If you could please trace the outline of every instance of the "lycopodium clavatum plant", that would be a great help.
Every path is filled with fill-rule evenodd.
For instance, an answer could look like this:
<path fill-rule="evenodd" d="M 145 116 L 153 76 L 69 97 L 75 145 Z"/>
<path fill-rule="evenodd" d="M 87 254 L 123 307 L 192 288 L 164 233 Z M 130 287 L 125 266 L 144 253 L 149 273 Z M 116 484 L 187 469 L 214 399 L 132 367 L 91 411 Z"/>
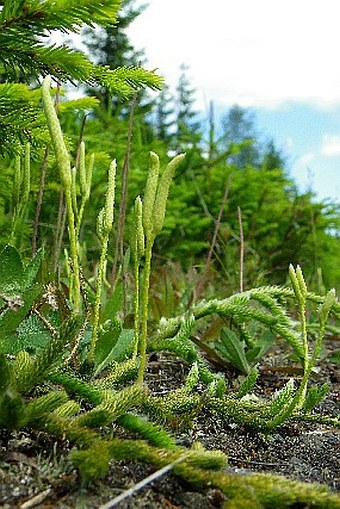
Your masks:
<path fill-rule="evenodd" d="M 140 366 L 138 376 L 138 382 L 142 383 L 144 375 L 146 363 L 147 335 L 148 306 L 149 298 L 149 285 L 151 269 L 152 250 L 156 237 L 161 232 L 164 222 L 166 207 L 170 185 L 176 169 L 185 157 L 184 154 L 179 155 L 172 159 L 160 177 L 160 163 L 157 154 L 151 152 L 150 157 L 151 161 L 150 168 L 144 194 L 143 202 L 137 199 L 135 211 L 135 219 L 136 223 L 134 237 L 133 241 L 134 245 L 135 261 L 135 274 L 137 278 L 139 274 L 138 264 L 140 263 L 142 251 L 144 249 L 145 264 L 142 291 L 142 303 L 140 315 L 140 319 L 135 318 L 135 326 L 138 330 L 138 320 L 141 324 L 141 329 L 136 336 L 139 345 L 140 357 Z M 136 312 L 139 310 L 139 299 L 137 301 Z M 142 222 L 139 216 L 141 212 Z M 141 239 L 145 236 L 145 240 Z"/>
<path fill-rule="evenodd" d="M 98 216 L 97 225 L 97 232 L 102 245 L 99 265 L 94 313 L 92 336 L 89 354 L 89 361 L 92 362 L 98 335 L 98 331 L 100 315 L 100 310 L 102 295 L 102 285 L 105 275 L 106 264 L 109 239 L 112 229 L 114 218 L 115 191 L 116 181 L 116 161 L 112 161 L 109 168 L 105 207 L 102 208 Z"/>
<path fill-rule="evenodd" d="M 309 291 L 299 266 L 289 268 L 291 287 L 268 286 L 250 289 L 222 299 L 204 300 L 193 305 L 183 313 L 159 320 L 155 325 L 150 319 L 149 298 L 154 242 L 163 229 L 171 181 L 186 155 L 180 154 L 169 161 L 162 170 L 159 156 L 152 152 L 144 191 L 134 200 L 130 242 L 134 286 L 132 326 L 126 322 L 119 311 L 110 314 L 104 309 L 106 269 L 112 258 L 111 240 L 114 236 L 115 189 L 119 176 L 115 159 L 109 164 L 105 198 L 97 215 L 97 236 L 101 245 L 93 299 L 88 299 L 89 287 L 80 265 L 80 230 L 91 196 L 92 172 L 96 172 L 93 156 L 86 158 L 85 142 L 80 143 L 78 168 L 74 170 L 51 97 L 51 78 L 45 78 L 42 88 L 43 105 L 55 159 L 66 201 L 70 259 L 69 282 L 70 294 L 66 295 L 58 279 L 47 281 L 42 262 L 48 266 L 48 260 L 40 249 L 31 261 L 24 260 L 16 247 L 8 246 L 0 253 L 0 427 L 8 430 L 33 429 L 69 440 L 74 445 L 69 458 L 78 470 L 84 486 L 92 479 L 104 476 L 108 470 L 110 461 L 138 460 L 150 463 L 159 468 L 171 465 L 175 474 L 196 486 L 215 487 L 221 491 L 226 501 L 225 507 L 291 507 L 309 504 L 311 499 L 319 507 L 339 507 L 339 499 L 324 489 L 265 474 L 240 475 L 226 471 L 227 457 L 219 451 L 207 451 L 198 443 L 189 449 L 179 444 L 169 430 L 191 425 L 202 409 L 226 421 L 268 433 L 283 423 L 306 420 L 340 427 L 339 419 L 317 414 L 316 406 L 326 394 L 328 386 L 316 384 L 311 376 L 318 361 L 330 319 L 336 322 L 340 315 L 340 305 L 333 290 L 324 295 L 317 295 Z M 291 379 L 269 399 L 261 399 L 253 394 L 260 373 L 258 363 L 278 338 L 286 344 L 301 366 L 302 376 L 299 381 Z M 148 385 L 148 353 L 171 352 L 183 361 L 187 369 L 184 381 L 164 395 L 154 394 Z M 14 197 L 14 215 L 23 214 L 29 198 L 29 147 L 25 148 L 24 171 L 17 158 L 14 177 L 19 184 Z M 208 351 L 237 368 L 244 375 L 232 385 L 223 372 L 216 372 L 206 360 Z M 318 324 L 314 324 L 312 338 L 307 318 L 309 306 L 315 308 Z M 201 338 L 214 320 L 219 324 L 208 344 Z M 134 434 L 137 438 L 123 438 L 122 429 Z M 299 320 L 292 320 L 295 306 Z"/>

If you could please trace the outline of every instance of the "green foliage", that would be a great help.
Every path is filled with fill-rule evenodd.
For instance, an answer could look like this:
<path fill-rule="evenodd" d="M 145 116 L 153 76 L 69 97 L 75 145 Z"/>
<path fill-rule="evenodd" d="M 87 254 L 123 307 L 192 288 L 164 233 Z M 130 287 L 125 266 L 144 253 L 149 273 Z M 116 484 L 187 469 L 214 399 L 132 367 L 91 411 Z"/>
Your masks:
<path fill-rule="evenodd" d="M 136 51 L 129 40 L 126 31 L 135 18 L 142 13 L 145 8 L 143 5 L 136 7 L 133 0 L 124 0 L 121 4 L 121 8 L 118 14 L 116 24 L 99 28 L 97 27 L 86 27 L 83 33 L 84 43 L 89 53 L 93 56 L 95 63 L 113 69 L 139 67 L 143 59 L 142 51 Z M 96 88 L 88 87 L 88 93 L 100 98 L 101 102 L 111 115 L 126 109 L 126 102 L 120 100 L 116 96 L 112 96 L 106 88 L 96 86 Z"/>
<path fill-rule="evenodd" d="M 313 386 L 308 390 L 303 406 L 304 411 L 309 412 L 315 408 L 327 395 L 329 391 L 330 387 L 330 383 L 326 383 L 320 386 Z"/>
<path fill-rule="evenodd" d="M 290 272 L 292 280 L 293 290 L 277 287 L 265 287 L 234 295 L 223 300 L 204 301 L 193 307 L 191 317 L 181 316 L 162 321 L 150 344 L 151 349 L 167 349 L 189 360 L 188 355 L 195 322 L 213 315 L 231 319 L 239 326 L 240 338 L 249 339 L 249 335 L 245 333 L 248 322 L 255 320 L 277 335 L 285 339 L 297 355 L 303 368 L 303 376 L 298 389 L 292 380 L 274 396 L 272 401 L 262 402 L 247 396 L 257 378 L 257 372 L 250 369 L 245 352 L 245 347 L 235 333 L 226 338 L 224 333 L 222 352 L 238 367 L 249 374 L 236 395 L 222 394 L 216 397 L 216 393 L 211 392 L 207 402 L 209 408 L 227 419 L 249 426 L 270 430 L 290 419 L 308 417 L 308 413 L 321 399 L 326 393 L 326 386 L 315 389 L 307 396 L 307 389 L 311 373 L 319 356 L 325 332 L 324 323 L 331 313 L 337 318 L 339 311 L 339 304 L 335 299 L 335 295 L 332 290 L 323 298 L 309 292 L 299 267 L 295 270 L 291 267 Z M 318 307 L 319 323 L 319 331 L 315 343 L 309 342 L 305 317 L 307 310 L 307 303 L 323 303 Z M 299 308 L 300 322 L 297 332 L 293 322 L 285 312 L 279 301 L 293 298 Z M 334 426 L 339 426 L 339 419 L 329 419 Z M 198 353 L 191 349 L 196 360 Z M 256 343 L 251 344 L 249 350 L 256 347 Z M 264 353 L 260 346 L 258 353 Z"/>
<path fill-rule="evenodd" d="M 271 429 L 288 419 L 303 418 L 325 393 L 325 387 L 310 392 L 308 397 L 301 388 L 306 387 L 311 370 L 317 359 L 329 314 L 338 314 L 340 309 L 333 292 L 321 297 L 308 292 L 301 270 L 290 268 L 293 290 L 277 287 L 268 287 L 256 289 L 221 300 L 204 301 L 194 306 L 188 314 L 161 321 L 149 345 L 149 349 L 169 348 L 193 363 L 184 385 L 162 398 L 148 394 L 140 383 L 140 373 L 136 369 L 136 360 L 132 357 L 134 342 L 134 331 L 127 331 L 117 319 L 99 334 L 95 350 L 96 373 L 88 373 L 89 381 L 81 380 L 76 372 L 60 372 L 60 366 L 68 362 L 69 354 L 78 343 L 77 337 L 84 334 L 81 315 L 72 315 L 51 335 L 50 342 L 32 357 L 25 351 L 19 352 L 15 360 L 10 362 L 2 354 L 0 413 L 2 426 L 17 429 L 24 425 L 65 436 L 83 448 L 72 452 L 71 458 L 85 482 L 106 473 L 110 459 L 137 459 L 158 463 L 159 454 L 169 462 L 179 457 L 184 452 L 163 429 L 131 412 L 134 407 L 158 422 L 166 422 L 174 426 L 188 426 L 202 405 L 230 420 L 261 429 Z M 246 344 L 254 347 L 243 325 L 254 320 L 284 337 L 301 357 L 306 372 L 297 391 L 291 381 L 268 402 L 261 402 L 248 396 L 259 374 L 253 369 L 235 394 L 229 394 L 219 388 L 221 380 L 207 370 L 196 348 L 191 345 L 190 339 L 197 321 L 216 314 L 234 319 Z M 305 350 L 305 328 L 301 327 L 301 337 L 293 330 L 293 323 L 285 312 L 280 302 L 293 297 L 301 307 L 310 301 L 319 303 L 320 330 L 313 353 Z M 17 250 L 7 247 L 2 254 L 4 265 L 7 269 L 2 275 L 2 288 L 8 291 L 8 271 L 20 274 L 14 287 L 15 292 L 32 284 L 39 268 L 41 255 L 24 267 Z M 225 465 L 225 457 L 217 452 L 209 453 L 199 448 L 193 449 L 181 469 L 175 469 L 178 474 L 193 480 L 204 471 L 219 469 Z M 150 443 L 117 439 L 103 439 L 95 430 L 114 421 L 138 434 Z M 31 396 L 26 403 L 22 396 L 27 395 L 44 380 L 53 385 L 43 396 Z M 120 379 L 122 383 L 130 369 L 136 383 L 125 387 L 119 385 L 116 391 L 110 387 Z M 128 357 L 124 367 L 116 377 L 113 361 L 119 361 L 121 355 Z M 153 219 L 146 223 L 148 235 L 154 236 Z M 166 194 L 158 193 L 158 183 L 152 206 Z M 207 384 L 201 395 L 196 392 L 197 385 Z M 108 367 L 108 375 L 96 381 L 92 378 L 104 373 Z M 82 399 L 88 404 L 86 410 L 81 407 Z M 337 419 L 330 419 L 333 425 L 338 425 Z M 143 355 L 141 347 L 138 352 Z"/>
<path fill-rule="evenodd" d="M 19 75 L 27 78 L 43 76 L 49 74 L 60 79 L 73 79 L 89 82 L 105 83 L 111 91 L 120 89 L 123 94 L 130 93 L 138 83 L 146 84 L 145 79 L 157 86 L 157 78 L 153 78 L 151 73 L 144 72 L 137 69 L 118 69 L 117 75 L 108 69 L 97 67 L 90 62 L 84 54 L 69 49 L 66 45 L 58 46 L 54 45 L 44 46 L 39 39 L 56 30 L 66 33 L 77 32 L 83 24 L 92 25 L 96 23 L 102 26 L 111 26 L 116 23 L 120 0 L 107 0 L 99 2 L 90 2 L 86 0 L 76 3 L 62 1 L 35 2 L 24 7 L 22 2 L 14 2 L 6 1 L 1 12 L 1 34 L 0 41 L 2 49 L 1 56 L 1 62 L 5 72 L 11 73 L 15 79 Z"/>
<path fill-rule="evenodd" d="M 114 362 L 121 362 L 129 358 L 134 347 L 134 330 L 130 329 L 122 329 L 117 336 L 116 331 L 111 329 L 100 337 L 97 343 L 95 354 L 96 360 L 95 364 L 96 364 L 95 374 L 97 375 Z M 100 361 L 102 356 L 98 354 L 106 350 L 108 345 L 110 349 L 107 355 Z"/>
<path fill-rule="evenodd" d="M 191 87 L 190 81 L 187 74 L 189 67 L 185 64 L 181 64 L 180 69 L 181 72 L 176 90 L 176 124 L 177 130 L 174 134 L 172 144 L 178 150 L 185 150 L 189 146 L 194 145 L 199 141 L 200 137 L 199 133 L 200 125 L 196 118 L 197 114 L 193 109 L 193 105 L 195 100 L 194 95 L 194 91 Z"/>
<path fill-rule="evenodd" d="M 256 289 L 221 300 L 215 300 L 196 304 L 188 315 L 161 321 L 149 348 L 155 350 L 166 348 L 175 352 L 191 362 L 195 360 L 184 385 L 163 398 L 147 395 L 139 383 L 113 392 L 109 387 L 116 381 L 114 364 L 110 372 L 111 363 L 132 355 L 134 340 L 134 330 L 127 331 L 118 320 L 99 336 L 95 351 L 96 376 L 109 368 L 108 375 L 96 383 L 81 381 L 77 376 L 59 373 L 55 370 L 68 358 L 68 353 L 77 342 L 76 338 L 81 332 L 81 319 L 75 315 L 62 324 L 46 344 L 33 358 L 26 352 L 20 351 L 12 366 L 2 355 L 1 404 L 1 422 L 9 428 L 17 428 L 26 423 L 39 429 L 42 423 L 55 433 L 63 433 L 80 444 L 87 443 L 87 451 L 73 453 L 73 458 L 85 478 L 105 473 L 110 456 L 119 454 L 109 443 L 99 442 L 105 453 L 95 475 L 94 466 L 97 462 L 92 457 L 92 446 L 97 448 L 99 437 L 89 431 L 114 421 L 138 433 L 155 445 L 167 448 L 174 448 L 174 443 L 162 429 L 133 415 L 127 416 L 126 412 L 136 405 L 157 421 L 168 422 L 175 426 L 188 426 L 203 403 L 212 411 L 240 423 L 265 429 L 271 429 L 290 418 L 304 417 L 325 395 L 327 387 L 313 388 L 307 393 L 305 389 L 312 369 L 318 357 L 329 313 L 339 313 L 339 307 L 332 291 L 323 298 L 308 292 L 301 270 L 290 268 L 293 289 L 274 287 Z M 249 361 L 240 346 L 241 337 L 251 353 L 256 346 L 256 341 L 244 326 L 254 320 L 284 337 L 300 356 L 305 372 L 299 388 L 291 381 L 275 395 L 272 401 L 262 403 L 248 396 L 259 374 L 253 369 L 234 395 L 216 388 L 220 382 L 214 375 L 208 375 L 197 350 L 190 345 L 190 339 L 197 321 L 214 314 L 232 318 L 238 328 L 239 338 L 233 333 L 226 339 L 224 331 L 222 335 L 225 346 L 226 340 L 234 344 L 232 351 L 234 358 Z M 37 274 L 41 260 L 40 252 L 26 267 L 22 262 L 16 249 L 8 247 L 1 254 L 3 271 L 0 278 L 3 291 L 19 292 L 32 284 Z M 319 303 L 320 328 L 313 351 L 306 349 L 306 328 L 302 314 L 308 301 Z M 294 330 L 293 323 L 284 312 L 281 302 L 289 298 L 295 298 L 301 308 L 301 338 Z M 25 404 L 22 397 L 45 379 L 64 387 L 67 392 L 53 390 Z M 77 398 L 85 398 L 93 407 L 84 412 L 76 401 L 69 400 L 67 393 Z M 204 456 L 194 465 L 206 468 L 216 468 L 209 458 Z M 130 369 L 133 377 L 137 375 L 135 360 L 133 366 L 126 365 L 119 376 L 122 381 Z M 196 386 L 204 380 L 209 384 L 200 397 L 196 392 Z M 153 236 L 153 222 L 151 218 L 149 223 L 145 223 L 149 235 Z M 158 186 L 152 203 L 157 203 L 162 193 L 157 194 Z M 251 359 L 260 360 L 261 347 Z M 250 364 L 243 364 L 244 371 L 249 371 Z M 79 457 L 85 458 L 80 468 Z M 334 418 L 333 425 L 339 425 Z"/>
<path fill-rule="evenodd" d="M 19 327 L 23 322 L 26 316 L 42 294 L 42 286 L 34 282 L 42 260 L 43 252 L 39 251 L 33 259 L 26 265 L 23 264 L 19 252 L 13 246 L 6 246 L 0 254 L 0 301 L 1 305 L 0 314 L 0 331 L 1 335 L 0 346 L 0 350 L 9 353 L 16 353 L 20 348 L 25 339 L 20 337 Z"/>
<path fill-rule="evenodd" d="M 236 154 L 232 154 L 229 161 L 235 166 L 242 169 L 246 168 L 247 166 L 258 167 L 260 164 L 261 157 L 259 144 L 257 140 L 257 136 L 253 114 L 237 105 L 233 105 L 222 119 L 222 126 L 223 132 L 222 137 L 230 142 L 237 144 L 241 144 L 240 149 Z M 282 161 L 275 161 L 273 168 L 282 166 Z"/>
<path fill-rule="evenodd" d="M 245 379 L 244 379 L 239 388 L 237 395 L 238 398 L 241 398 L 247 395 L 253 388 L 257 380 L 259 374 L 256 368 L 253 368 L 249 373 Z"/>
<path fill-rule="evenodd" d="M 235 271 L 236 259 L 229 251 L 239 252 L 237 223 L 231 214 L 241 205 L 247 252 L 255 255 L 246 267 L 249 279 L 257 270 L 270 271 L 278 261 L 296 260 L 283 250 L 288 240 L 295 244 L 304 227 L 308 231 L 312 210 L 315 234 L 325 235 L 332 223 L 320 204 L 312 205 L 310 197 L 299 197 L 286 177 L 273 147 L 238 169 L 228 158 L 248 146 L 234 147 L 238 140 L 220 149 L 211 135 L 207 157 L 191 111 L 192 94 L 183 76 L 179 89 L 181 100 L 175 144 L 183 146 L 188 154 L 174 157 L 161 172 L 160 159 L 168 159 L 168 147 L 155 140 L 146 120 L 136 125 L 131 147 L 132 163 L 130 232 L 134 287 L 129 280 L 129 252 L 124 256 L 124 276 L 107 297 L 107 264 L 113 261 L 108 247 L 114 227 L 115 182 L 119 183 L 119 166 L 112 159 L 129 161 L 125 153 L 126 119 L 118 115 L 112 124 L 112 112 L 104 110 L 92 99 L 61 104 L 58 114 L 51 98 L 49 77 L 43 81 L 43 104 L 46 122 L 38 110 L 39 94 L 10 81 L 39 79 L 49 73 L 55 78 L 77 80 L 128 96 L 141 87 L 158 88 L 162 80 L 139 67 L 102 68 L 67 46 L 43 45 L 44 36 L 58 29 L 66 33 L 77 31 L 84 24 L 97 24 L 111 29 L 117 18 L 120 1 L 108 0 L 97 2 L 34 1 L 29 5 L 5 0 L 1 12 L 0 59 L 2 76 L 8 83 L 0 86 L 0 109 L 5 120 L 0 126 L 3 153 L 25 156 L 24 164 L 3 159 L 0 179 L 14 175 L 13 197 L 1 184 L 1 222 L 10 232 L 18 248 L 7 245 L 0 255 L 0 427 L 10 429 L 30 428 L 65 438 L 76 446 L 69 456 L 85 483 L 106 473 L 111 459 L 145 461 L 160 467 L 174 463 L 174 472 L 193 484 L 219 487 L 233 506 L 271 507 L 278 498 L 282 507 L 322 500 L 334 501 L 328 493 L 267 476 L 237 476 L 216 472 L 226 466 L 226 457 L 217 451 L 206 451 L 198 444 L 189 451 L 179 446 L 164 426 L 188 428 L 202 408 L 235 423 L 268 431 L 290 420 L 313 420 L 339 427 L 339 420 L 310 413 L 326 394 L 327 386 L 316 387 L 310 379 L 330 323 L 340 316 L 340 306 L 333 291 L 320 295 L 309 292 L 301 268 L 289 268 L 292 287 L 264 286 L 219 299 L 199 300 L 195 295 L 195 281 L 183 298 L 169 282 L 166 289 L 172 308 L 156 320 L 149 307 L 153 247 L 171 256 L 186 255 L 185 266 L 198 259 L 209 245 L 210 226 L 220 226 L 220 236 L 215 246 L 215 265 L 224 275 Z M 259 374 L 254 365 L 260 362 L 268 347 L 278 337 L 286 341 L 303 368 L 301 382 L 290 381 L 269 400 L 260 400 L 251 393 Z M 45 151 L 44 162 L 50 174 L 44 213 L 47 225 L 56 222 L 55 208 L 59 200 L 58 227 L 46 236 L 47 250 L 41 250 L 28 262 L 22 260 L 30 249 L 27 232 L 19 230 L 19 223 L 37 218 L 30 199 L 44 182 L 38 173 L 41 147 L 50 140 L 54 158 Z M 188 372 L 184 383 L 162 396 L 153 394 L 144 383 L 148 352 L 171 351 L 188 363 Z M 223 375 L 211 372 L 202 354 L 213 351 L 214 359 L 227 360 L 248 375 L 235 389 L 228 389 Z M 263 239 L 271 228 L 288 228 L 292 216 L 299 218 L 297 233 Z M 114 422 L 142 439 L 126 440 L 101 431 Z M 56 271 L 63 241 L 62 221 L 67 222 L 69 241 L 65 246 L 68 267 Z M 217 219 L 224 190 L 231 184 L 231 200 L 224 204 L 228 217 L 225 222 Z M 318 322 L 310 336 L 306 313 L 312 306 Z M 52 260 L 48 245 L 54 236 L 58 241 Z M 91 155 L 87 158 L 83 138 L 86 127 Z M 219 321 L 204 338 L 206 324 L 218 317 Z M 311 246 L 307 234 L 297 258 Z M 22 149 L 27 140 L 32 142 L 32 154 Z M 293 320 L 292 306 L 296 306 L 300 321 Z M 149 172 L 145 172 L 148 148 L 151 161 Z M 268 263 L 260 260 L 269 253 L 275 253 Z M 56 272 L 55 284 L 43 285 Z M 88 107 L 94 116 L 85 122 Z M 145 184 L 144 196 L 135 199 Z M 63 136 L 61 122 L 70 135 Z M 109 165 L 108 179 L 103 178 Z M 164 217 L 167 207 L 171 217 Z"/>
<path fill-rule="evenodd" d="M 148 440 L 153 446 L 169 449 L 176 449 L 176 444 L 172 436 L 161 427 L 145 419 L 135 415 L 131 414 L 124 414 L 118 419 L 118 423 L 128 430 L 132 432 L 137 433 L 146 440 Z"/>
<path fill-rule="evenodd" d="M 75 340 L 80 328 L 80 318 L 77 316 L 73 316 L 64 323 L 62 323 L 58 334 L 55 334 L 45 348 L 41 349 L 33 361 L 27 356 L 26 352 L 19 353 L 14 364 L 15 382 L 17 389 L 22 393 L 28 392 L 39 383 L 45 379 L 47 375 L 54 367 L 59 365 L 61 360 L 65 354 L 65 349 L 71 345 Z"/>
<path fill-rule="evenodd" d="M 11 246 L 6 246 L 0 254 L 0 291 L 8 297 L 21 293 L 31 288 L 36 277 L 42 261 L 43 253 L 41 249 L 28 264 L 24 264 L 17 249 Z"/>
<path fill-rule="evenodd" d="M 248 374 L 253 366 L 263 357 L 274 343 L 274 337 L 264 334 L 256 341 L 255 345 L 248 348 L 235 332 L 224 328 L 221 332 L 220 341 L 215 347 L 220 355 L 228 360 L 231 364 L 242 372 Z"/>
<path fill-rule="evenodd" d="M 13 154 L 22 152 L 22 147 L 27 141 L 35 145 L 42 145 L 46 140 L 46 132 L 44 129 L 44 123 L 38 106 L 39 96 L 36 91 L 31 91 L 26 85 L 15 83 L 0 83 L 0 130 L 2 142 L 0 148 L 0 154 L 3 155 L 7 153 Z"/>
<path fill-rule="evenodd" d="M 20 80 L 28 81 L 49 75 L 60 81 L 75 80 L 94 85 L 105 86 L 111 93 L 120 94 L 124 97 L 128 97 L 141 87 L 160 88 L 163 80 L 156 75 L 137 66 L 111 68 L 94 64 L 82 53 L 71 49 L 65 44 L 45 43 L 47 36 L 58 30 L 66 34 L 78 32 L 83 25 L 93 26 L 94 23 L 106 27 L 112 27 L 116 22 L 121 0 L 90 1 L 86 0 L 75 3 L 62 0 L 54 1 L 37 1 L 26 4 L 20 1 L 5 0 L 0 15 L 0 73 L 4 76 L 6 81 L 13 82 Z M 30 141 L 32 133 L 36 132 L 39 125 L 37 110 L 32 106 L 31 95 L 21 85 L 1 85 L 0 96 L 0 109 L 1 113 L 0 132 L 2 142 L 2 151 L 15 150 L 19 142 L 24 139 Z M 20 91 L 25 93 L 19 97 Z"/>

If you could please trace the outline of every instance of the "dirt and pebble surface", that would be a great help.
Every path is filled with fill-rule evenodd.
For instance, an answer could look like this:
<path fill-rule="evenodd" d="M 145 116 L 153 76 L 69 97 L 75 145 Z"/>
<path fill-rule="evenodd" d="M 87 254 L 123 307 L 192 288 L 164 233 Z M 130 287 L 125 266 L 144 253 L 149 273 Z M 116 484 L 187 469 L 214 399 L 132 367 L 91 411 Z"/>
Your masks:
<path fill-rule="evenodd" d="M 67 459 L 69 444 L 60 440 L 54 440 L 42 433 L 33 433 L 26 430 L 15 433 L 0 432 L 0 507 L 4 509 L 55 508 L 62 509 L 81 508 L 85 509 L 98 508 L 134 485 L 155 471 L 154 467 L 137 462 L 112 462 L 109 472 L 103 480 L 94 482 L 87 489 L 82 488 L 77 473 Z M 288 424 L 268 435 L 224 421 L 203 411 L 195 420 L 193 427 L 184 431 L 175 431 L 179 444 L 187 446 L 198 440 L 206 449 L 219 449 L 226 453 L 229 459 L 225 471 L 238 475 L 254 472 L 263 472 L 282 475 L 295 480 L 321 483 L 329 486 L 332 491 L 340 491 L 340 431 L 323 425 L 299 422 Z M 218 490 L 193 491 L 190 486 L 169 472 L 117 505 L 118 509 L 150 508 L 212 509 L 221 507 L 223 496 Z M 189 367 L 170 356 L 162 357 L 153 357 L 149 365 L 148 384 L 153 393 L 162 394 L 177 387 L 184 378 Z M 325 360 L 318 376 L 322 382 L 329 380 L 332 384 L 331 393 L 318 409 L 325 415 L 337 415 L 340 410 L 340 382 L 339 365 Z M 290 377 L 289 369 L 280 374 L 274 357 L 269 356 L 256 389 L 260 397 L 268 395 Z"/>

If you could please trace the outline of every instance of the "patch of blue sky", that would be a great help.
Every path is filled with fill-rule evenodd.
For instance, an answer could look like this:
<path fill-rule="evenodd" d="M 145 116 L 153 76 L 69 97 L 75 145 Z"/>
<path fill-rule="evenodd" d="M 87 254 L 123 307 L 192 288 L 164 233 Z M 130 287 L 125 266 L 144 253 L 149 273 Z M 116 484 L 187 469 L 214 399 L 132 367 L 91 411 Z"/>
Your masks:
<path fill-rule="evenodd" d="M 288 167 L 290 173 L 302 191 L 313 190 L 318 198 L 331 200 L 340 202 L 340 106 L 333 106 L 332 109 L 320 108 L 310 104 L 298 102 L 292 102 L 281 105 L 274 109 L 260 108 L 254 108 L 259 129 L 271 137 L 287 157 Z"/>

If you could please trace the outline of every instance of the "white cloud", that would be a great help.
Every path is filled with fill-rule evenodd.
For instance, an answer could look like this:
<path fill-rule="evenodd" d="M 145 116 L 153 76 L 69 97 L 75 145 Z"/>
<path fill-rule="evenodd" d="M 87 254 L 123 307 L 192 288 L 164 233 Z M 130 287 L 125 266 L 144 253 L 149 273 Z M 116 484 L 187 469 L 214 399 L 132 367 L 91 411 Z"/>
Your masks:
<path fill-rule="evenodd" d="M 306 0 L 256 0 L 241 0 L 226 2 L 219 0 L 210 0 L 208 7 L 195 0 L 149 0 L 149 7 L 134 21 L 129 33 L 135 46 L 145 48 L 150 68 L 157 67 L 171 85 L 176 83 L 178 76 L 178 67 L 183 61 L 189 65 L 193 83 L 204 96 L 226 105 L 237 102 L 245 106 L 274 106 L 288 100 L 312 101 L 319 104 L 340 103 L 340 66 L 335 64 L 338 60 L 338 49 L 340 45 L 340 32 L 338 28 L 338 3 L 328 0 L 323 3 Z"/>
<path fill-rule="evenodd" d="M 324 134 L 322 138 L 321 154 L 325 156 L 339 156 L 340 154 L 340 135 L 338 135 Z"/>
<path fill-rule="evenodd" d="M 292 152 L 292 151 L 294 147 L 294 141 L 292 137 L 293 136 L 288 136 L 284 141 L 283 146 L 283 150 L 286 152 Z"/>
<path fill-rule="evenodd" d="M 308 152 L 299 158 L 297 162 L 300 167 L 308 167 L 310 164 L 315 158 L 316 157 L 314 153 L 312 152 Z"/>

